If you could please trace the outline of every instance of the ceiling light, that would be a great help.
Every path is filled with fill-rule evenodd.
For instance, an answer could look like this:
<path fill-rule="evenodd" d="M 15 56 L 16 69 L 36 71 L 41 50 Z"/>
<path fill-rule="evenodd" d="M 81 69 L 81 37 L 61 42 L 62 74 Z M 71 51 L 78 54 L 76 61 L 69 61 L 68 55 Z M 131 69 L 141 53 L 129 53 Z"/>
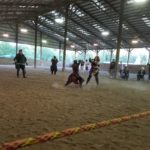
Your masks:
<path fill-rule="evenodd" d="M 96 43 L 92 44 L 95 46 L 98 46 L 98 44 Z"/>
<path fill-rule="evenodd" d="M 138 40 L 132 40 L 132 44 L 137 44 L 138 42 Z"/>
<path fill-rule="evenodd" d="M 8 38 L 9 36 L 9 34 L 5 34 L 7 33 L 3 34 L 3 38 L 4 37 Z"/>
<path fill-rule="evenodd" d="M 64 22 L 64 18 L 56 18 L 55 21 L 57 23 L 62 24 Z"/>
<path fill-rule="evenodd" d="M 47 40 L 41 40 L 43 41 L 41 42 L 46 44 L 47 42 Z"/>
<path fill-rule="evenodd" d="M 67 42 L 69 39 L 70 38 L 66 38 Z"/>
<path fill-rule="evenodd" d="M 23 28 L 19 30 L 23 33 L 27 33 L 29 31 L 27 29 Z"/>
<path fill-rule="evenodd" d="M 24 5 L 20 5 L 19 8 L 26 8 L 26 6 Z"/>
<path fill-rule="evenodd" d="M 133 0 L 137 3 L 139 3 L 146 2 L 148 0 Z"/>
<path fill-rule="evenodd" d="M 109 34 L 109 32 L 107 31 L 103 31 L 102 34 L 104 36 L 108 36 Z"/>
<path fill-rule="evenodd" d="M 75 45 L 71 45 L 71 48 L 75 48 Z"/>

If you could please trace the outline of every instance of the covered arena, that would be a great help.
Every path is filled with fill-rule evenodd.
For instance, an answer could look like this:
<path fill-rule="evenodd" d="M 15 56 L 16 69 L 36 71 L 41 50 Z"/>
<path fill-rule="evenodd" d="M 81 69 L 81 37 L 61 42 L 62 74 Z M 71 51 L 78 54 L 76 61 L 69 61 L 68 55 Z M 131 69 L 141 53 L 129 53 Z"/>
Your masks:
<path fill-rule="evenodd" d="M 69 87 L 64 87 L 64 83 L 67 78 L 68 73 L 58 72 L 58 75 L 50 77 L 48 69 L 36 69 L 28 68 L 28 78 L 26 79 L 16 78 L 14 68 L 5 68 L 0 69 L 1 78 L 0 95 L 1 98 L 0 103 L 0 112 L 1 116 L 0 120 L 1 124 L 1 135 L 0 139 L 1 143 L 24 138 L 37 136 L 38 135 L 52 131 L 57 131 L 72 127 L 80 126 L 86 124 L 92 123 L 132 114 L 149 110 L 150 106 L 149 96 L 150 97 L 149 89 L 150 85 L 146 82 L 128 81 L 116 80 L 103 76 L 100 77 L 100 84 L 98 88 L 95 84 L 95 81 L 92 80 L 89 85 L 85 86 L 81 89 L 72 85 Z M 61 139 L 36 145 L 29 147 L 21 148 L 27 150 L 42 150 L 49 149 L 60 150 L 58 149 L 67 150 L 79 150 L 77 149 L 85 150 L 89 150 L 93 149 L 98 150 L 107 150 L 111 149 L 118 150 L 132 150 L 136 149 L 141 150 L 148 150 L 150 145 L 149 141 L 150 135 L 148 134 L 150 131 L 150 117 L 146 117 L 144 118 L 135 120 L 113 126 L 107 127 Z"/>
<path fill-rule="evenodd" d="M 150 150 L 150 84 L 148 63 L 150 66 L 150 29 L 150 1 L 124 0 L 61 0 L 9 0 L 4 0 L 0 2 L 0 41 L 5 42 L 11 42 L 14 47 L 14 54 L 11 56 L 2 55 L 2 50 L 0 49 L 0 150 L 13 150 L 17 149 L 28 150 Z M 83 54 L 83 60 L 88 59 L 87 52 L 94 52 L 93 56 L 100 56 L 100 60 L 104 60 L 100 54 L 103 50 L 107 50 L 110 54 L 109 63 L 100 61 L 99 82 L 97 86 L 94 77 L 86 86 L 86 80 L 89 74 L 88 72 L 80 70 L 80 74 L 85 80 L 82 87 L 72 83 L 66 87 L 64 86 L 67 79 L 72 70 L 68 61 L 69 55 L 68 51 L 72 51 L 73 59 L 79 59 L 77 53 Z M 55 131 L 60 131 L 71 128 L 90 124 L 129 115 L 148 112 L 144 117 L 134 119 L 116 124 L 74 135 L 50 141 L 31 144 L 31 137 L 36 137 L 40 135 Z M 28 60 L 28 66 L 26 66 L 27 78 L 22 78 L 22 71 L 18 79 L 16 76 L 16 70 L 13 59 L 17 52 L 21 48 L 19 44 L 25 44 L 32 45 L 34 49 L 30 54 L 31 56 Z M 58 52 L 58 60 L 59 62 L 57 75 L 51 75 L 50 70 L 51 59 L 44 60 L 44 47 L 52 48 Z M 125 60 L 130 70 L 130 75 L 129 80 L 124 80 L 119 77 L 120 53 L 123 48 L 128 52 Z M 148 53 L 147 57 L 143 57 L 145 63 L 133 64 L 130 62 L 132 49 L 144 48 Z M 28 137 L 30 140 L 20 146 L 7 147 L 6 143 L 23 139 Z M 109 70 L 109 65 L 114 57 L 116 61 L 115 77 L 110 79 Z M 137 81 L 137 72 L 139 68 L 144 66 L 146 71 L 144 80 Z M 59 17 L 63 18 L 64 23 L 56 22 Z M 103 31 L 108 31 L 110 35 L 104 35 Z M 28 33 L 21 32 L 21 29 L 26 29 Z M 23 49 L 24 52 L 30 49 Z M 3 43 L 0 42 L 0 48 Z"/>

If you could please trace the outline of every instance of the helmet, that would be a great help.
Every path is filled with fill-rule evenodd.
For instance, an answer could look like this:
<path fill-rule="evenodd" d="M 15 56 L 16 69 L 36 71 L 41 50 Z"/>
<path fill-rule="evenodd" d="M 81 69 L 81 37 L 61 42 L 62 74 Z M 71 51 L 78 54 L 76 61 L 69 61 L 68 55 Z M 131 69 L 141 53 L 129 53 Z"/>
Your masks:
<path fill-rule="evenodd" d="M 99 56 L 95 56 L 94 60 L 98 61 L 99 63 L 100 59 Z"/>
<path fill-rule="evenodd" d="M 77 63 L 77 60 L 74 60 L 74 63 Z"/>

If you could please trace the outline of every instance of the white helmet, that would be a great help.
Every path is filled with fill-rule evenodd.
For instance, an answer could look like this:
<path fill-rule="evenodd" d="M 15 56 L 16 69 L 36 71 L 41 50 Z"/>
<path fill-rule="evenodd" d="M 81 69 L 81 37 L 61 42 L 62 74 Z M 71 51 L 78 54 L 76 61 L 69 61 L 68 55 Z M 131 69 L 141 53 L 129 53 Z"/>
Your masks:
<path fill-rule="evenodd" d="M 141 67 L 141 70 L 145 70 L 145 68 L 143 67 Z"/>

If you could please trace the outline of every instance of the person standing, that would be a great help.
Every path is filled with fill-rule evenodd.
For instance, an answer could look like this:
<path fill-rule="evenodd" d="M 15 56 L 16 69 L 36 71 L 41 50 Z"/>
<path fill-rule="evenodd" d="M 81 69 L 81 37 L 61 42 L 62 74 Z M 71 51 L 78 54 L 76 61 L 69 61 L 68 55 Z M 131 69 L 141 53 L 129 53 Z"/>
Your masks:
<path fill-rule="evenodd" d="M 125 65 L 124 68 L 121 73 L 120 77 L 123 79 L 128 80 L 129 76 L 129 70 L 127 65 Z"/>
<path fill-rule="evenodd" d="M 55 55 L 51 60 L 51 68 L 50 66 L 51 70 L 51 74 L 55 74 L 56 76 L 57 69 L 57 65 L 58 61 Z"/>
<path fill-rule="evenodd" d="M 84 61 L 82 59 L 80 64 L 81 66 L 81 70 L 83 73 L 84 69 Z"/>
<path fill-rule="evenodd" d="M 89 59 L 89 61 L 91 64 L 91 68 L 89 72 L 89 75 L 87 79 L 86 84 L 88 84 L 88 83 L 92 77 L 92 74 L 94 76 L 96 81 L 97 85 L 99 85 L 99 81 L 98 74 L 99 76 L 99 71 L 100 63 L 99 65 L 100 60 L 99 56 L 97 56 L 93 59 L 95 60 Z"/>
<path fill-rule="evenodd" d="M 115 74 L 115 69 L 116 63 L 114 58 L 110 64 L 109 71 L 111 79 L 112 78 L 114 78 Z"/>
<path fill-rule="evenodd" d="M 89 68 L 89 63 L 87 59 L 85 62 L 85 71 L 88 72 Z"/>
<path fill-rule="evenodd" d="M 17 71 L 17 77 L 19 77 L 20 68 L 21 70 L 22 68 L 23 78 L 26 78 L 26 74 L 25 65 L 27 65 L 27 60 L 25 56 L 22 51 L 22 49 L 20 49 L 18 53 L 16 55 L 14 59 L 15 64 Z"/>
<path fill-rule="evenodd" d="M 137 80 L 139 80 L 143 79 L 144 80 L 145 73 L 146 75 L 145 68 L 144 67 L 140 67 L 142 68 L 138 71 L 137 76 Z"/>
<path fill-rule="evenodd" d="M 123 64 L 121 60 L 120 62 L 120 68 L 119 73 L 120 71 L 120 78 L 121 76 L 125 66 Z"/>

